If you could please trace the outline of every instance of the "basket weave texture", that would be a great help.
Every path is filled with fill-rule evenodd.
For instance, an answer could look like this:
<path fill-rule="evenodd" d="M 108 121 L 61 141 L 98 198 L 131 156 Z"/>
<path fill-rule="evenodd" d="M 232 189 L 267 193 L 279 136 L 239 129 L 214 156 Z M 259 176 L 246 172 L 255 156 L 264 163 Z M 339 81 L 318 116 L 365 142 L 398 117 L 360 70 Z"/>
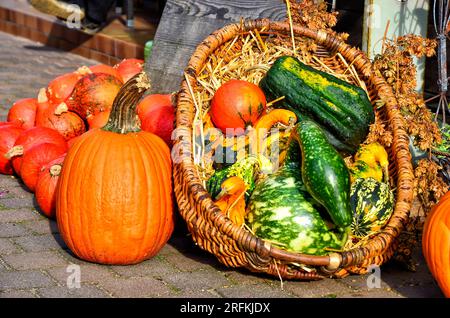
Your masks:
<path fill-rule="evenodd" d="M 232 223 L 217 207 L 204 187 L 193 159 L 192 151 L 193 133 L 193 122 L 196 111 L 191 91 L 199 88 L 197 77 L 203 69 L 208 57 L 218 53 L 221 48 L 239 34 L 245 34 L 255 29 L 264 32 L 274 32 L 286 38 L 286 45 L 291 45 L 291 30 L 288 23 L 262 19 L 245 21 L 241 23 L 227 25 L 208 36 L 196 49 L 189 62 L 185 72 L 185 79 L 181 85 L 177 106 L 175 139 L 173 154 L 178 156 L 174 163 L 174 189 L 180 213 L 185 221 L 195 243 L 201 248 L 215 255 L 219 261 L 229 267 L 244 267 L 253 272 L 260 272 L 289 279 L 320 279 L 324 277 L 342 277 L 352 273 L 365 273 L 370 265 L 380 265 L 388 260 L 394 253 L 396 246 L 396 240 L 407 220 L 413 196 L 413 176 L 408 136 L 403 127 L 403 120 L 391 88 L 382 77 L 376 75 L 369 60 L 363 52 L 350 46 L 340 39 L 324 31 L 317 31 L 296 25 L 292 28 L 295 36 L 311 39 L 317 44 L 319 57 L 333 57 L 336 53 L 340 53 L 348 64 L 352 65 L 364 83 L 371 101 L 380 100 L 384 101 L 384 106 L 375 110 L 377 118 L 381 118 L 393 135 L 393 142 L 388 150 L 390 161 L 389 173 L 396 189 L 396 201 L 393 214 L 386 226 L 362 246 L 342 252 L 334 252 L 324 256 L 307 255 L 283 250 L 255 236 L 247 230 Z M 336 70 L 336 59 L 322 58 L 322 62 Z"/>

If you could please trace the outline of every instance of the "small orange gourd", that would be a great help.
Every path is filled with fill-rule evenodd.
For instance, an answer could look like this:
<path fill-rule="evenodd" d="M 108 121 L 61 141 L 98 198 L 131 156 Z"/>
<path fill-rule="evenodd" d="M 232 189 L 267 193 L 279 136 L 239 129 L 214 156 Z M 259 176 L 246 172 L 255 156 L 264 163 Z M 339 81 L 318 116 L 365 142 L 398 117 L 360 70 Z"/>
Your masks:
<path fill-rule="evenodd" d="M 424 227 L 422 242 L 423 253 L 431 273 L 435 279 L 446 297 L 450 298 L 450 191 L 445 194 L 435 206 L 427 217 Z"/>
<path fill-rule="evenodd" d="M 92 129 L 78 138 L 67 153 L 61 173 L 56 196 L 56 218 L 63 240 L 76 256 L 87 261 L 106 264 L 134 264 L 150 258 L 157 254 L 167 241 L 172 233 L 174 225 L 170 152 L 168 147 L 161 138 L 153 134 L 140 130 L 135 110 L 137 103 L 148 87 L 148 79 L 145 73 L 139 73 L 123 86 L 114 101 L 108 123 L 102 128 Z"/>
<path fill-rule="evenodd" d="M 221 185 L 221 192 L 217 195 L 215 203 L 218 206 L 222 213 L 226 214 L 230 220 L 238 226 L 242 226 L 244 223 L 244 219 L 246 214 L 245 207 L 245 196 L 246 186 L 244 181 L 240 177 L 232 176 L 223 181 Z"/>

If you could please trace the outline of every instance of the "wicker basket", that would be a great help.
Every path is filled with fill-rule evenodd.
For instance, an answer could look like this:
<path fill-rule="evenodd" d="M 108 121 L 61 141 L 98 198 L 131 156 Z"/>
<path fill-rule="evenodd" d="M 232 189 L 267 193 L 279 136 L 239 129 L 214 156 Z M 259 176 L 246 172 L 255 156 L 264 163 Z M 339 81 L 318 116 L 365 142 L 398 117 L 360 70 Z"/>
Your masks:
<path fill-rule="evenodd" d="M 237 226 L 221 213 L 202 184 L 192 156 L 193 123 L 195 112 L 194 100 L 190 92 L 198 85 L 196 77 L 200 72 L 208 57 L 237 35 L 255 30 L 275 32 L 286 37 L 286 45 L 290 45 L 291 41 L 289 24 L 284 22 L 274 22 L 267 19 L 260 19 L 226 26 L 207 37 L 197 48 L 189 61 L 179 95 L 177 107 L 174 152 L 181 156 L 174 163 L 174 188 L 180 212 L 185 221 L 195 243 L 200 247 L 215 255 L 219 261 L 229 267 L 244 267 L 253 272 L 260 272 L 288 279 L 319 279 L 325 277 L 342 277 L 352 273 L 366 273 L 369 265 L 380 265 L 391 257 L 395 249 L 395 239 L 400 233 L 407 220 L 413 195 L 413 177 L 411 161 L 408 145 L 408 136 L 403 128 L 403 119 L 399 113 L 396 100 L 389 85 L 373 72 L 371 63 L 361 51 L 351 47 L 339 39 L 323 31 L 314 31 L 297 25 L 293 29 L 294 35 L 312 39 L 318 46 L 317 54 L 332 56 L 338 52 L 343 56 L 348 63 L 352 64 L 365 84 L 371 100 L 381 99 L 385 103 L 375 114 L 384 120 L 393 136 L 393 143 L 388 151 L 391 159 L 390 175 L 396 187 L 396 202 L 393 214 L 387 225 L 363 246 L 339 253 L 331 253 L 326 256 L 316 256 L 290 252 L 276 247 L 252 234 L 244 228 Z"/>

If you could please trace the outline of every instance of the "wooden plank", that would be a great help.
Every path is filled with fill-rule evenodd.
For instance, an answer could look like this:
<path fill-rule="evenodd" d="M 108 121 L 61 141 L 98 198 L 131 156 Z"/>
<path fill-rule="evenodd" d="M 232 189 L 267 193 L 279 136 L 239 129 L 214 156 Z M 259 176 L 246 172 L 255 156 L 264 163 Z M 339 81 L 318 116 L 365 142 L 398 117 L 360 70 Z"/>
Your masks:
<path fill-rule="evenodd" d="M 285 3 L 280 0 L 168 0 L 165 7 L 155 36 L 152 54 L 146 64 L 146 69 L 152 82 L 151 92 L 167 93 L 178 90 L 183 76 L 183 72 L 190 57 L 199 43 L 211 33 L 229 23 L 238 22 L 242 19 L 253 19 L 265 17 L 275 20 L 283 20 L 286 16 Z"/>

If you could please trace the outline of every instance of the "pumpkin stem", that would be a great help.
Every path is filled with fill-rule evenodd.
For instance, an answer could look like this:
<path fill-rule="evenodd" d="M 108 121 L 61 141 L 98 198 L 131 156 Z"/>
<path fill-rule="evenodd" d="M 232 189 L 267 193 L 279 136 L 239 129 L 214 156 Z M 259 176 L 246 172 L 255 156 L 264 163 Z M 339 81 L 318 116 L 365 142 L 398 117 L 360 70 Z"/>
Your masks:
<path fill-rule="evenodd" d="M 38 103 L 44 103 L 48 101 L 47 95 L 46 92 L 46 88 L 41 88 L 38 93 L 38 95 L 37 99 Z"/>
<path fill-rule="evenodd" d="M 55 109 L 54 114 L 59 116 L 60 115 L 66 112 L 68 112 L 68 107 L 66 103 L 64 102 L 60 103 Z"/>
<path fill-rule="evenodd" d="M 107 124 L 102 129 L 107 131 L 125 134 L 131 132 L 136 132 L 140 131 L 140 122 L 135 111 L 137 104 L 146 91 L 146 90 L 150 88 L 150 82 L 145 72 L 141 72 L 133 77 L 123 85 L 115 98 Z"/>
<path fill-rule="evenodd" d="M 24 151 L 24 149 L 22 145 L 18 145 L 13 147 L 4 155 L 7 160 L 8 158 L 8 160 L 14 157 L 23 155 Z"/>
<path fill-rule="evenodd" d="M 89 69 L 90 68 L 86 66 L 82 66 L 80 67 L 74 72 L 80 75 L 81 76 L 88 75 L 86 74 L 90 74 L 93 72 Z"/>
<path fill-rule="evenodd" d="M 62 167 L 62 165 L 60 164 L 54 164 L 56 165 L 52 165 L 49 170 L 50 174 L 52 177 L 56 177 L 60 175 Z"/>

